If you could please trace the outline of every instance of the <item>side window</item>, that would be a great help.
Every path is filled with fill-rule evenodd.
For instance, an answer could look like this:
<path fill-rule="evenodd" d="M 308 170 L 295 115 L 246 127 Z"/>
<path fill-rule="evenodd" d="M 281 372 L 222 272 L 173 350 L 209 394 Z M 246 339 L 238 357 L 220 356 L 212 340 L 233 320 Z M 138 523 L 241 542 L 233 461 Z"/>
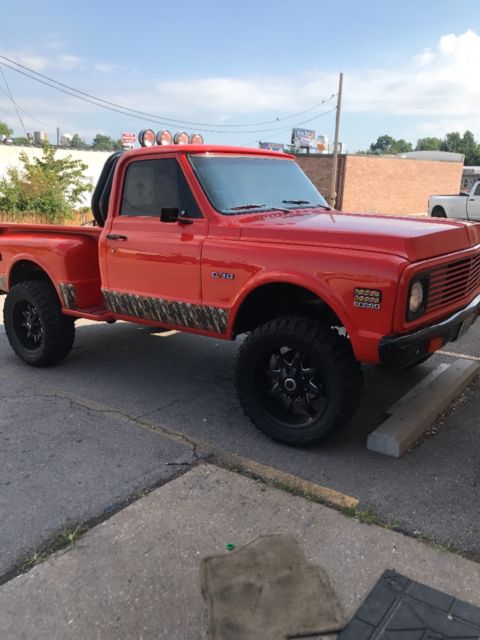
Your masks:
<path fill-rule="evenodd" d="M 124 184 L 120 215 L 135 216 L 151 216 L 159 218 L 162 208 L 177 208 L 181 211 L 185 211 L 189 218 L 202 218 L 201 213 L 188 185 L 180 166 L 174 158 L 166 158 L 164 159 L 144 160 L 131 163 L 127 170 Z"/>
<path fill-rule="evenodd" d="M 480 196 L 480 182 L 479 182 L 476 187 L 474 194 L 476 196 Z"/>

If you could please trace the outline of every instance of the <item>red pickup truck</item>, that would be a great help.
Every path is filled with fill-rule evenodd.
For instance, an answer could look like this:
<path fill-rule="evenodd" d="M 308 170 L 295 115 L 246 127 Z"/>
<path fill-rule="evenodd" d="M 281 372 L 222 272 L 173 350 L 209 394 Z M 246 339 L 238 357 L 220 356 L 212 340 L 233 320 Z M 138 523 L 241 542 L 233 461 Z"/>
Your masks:
<path fill-rule="evenodd" d="M 478 317 L 480 306 L 480 225 L 444 220 L 349 214 L 332 210 L 291 156 L 276 152 L 231 147 L 187 144 L 149 147 L 110 156 L 93 195 L 92 208 L 98 227 L 0 224 L 0 292 L 7 293 L 4 309 L 5 330 L 15 354 L 31 365 L 50 365 L 65 357 L 73 346 L 76 317 L 108 322 L 123 320 L 230 340 L 248 333 L 239 351 L 236 378 L 237 395 L 246 414 L 258 428 L 276 440 L 302 446 L 319 441 L 348 422 L 360 401 L 362 386 L 361 363 L 377 363 L 390 368 L 405 368 L 423 361 L 438 348 L 462 335 Z"/>

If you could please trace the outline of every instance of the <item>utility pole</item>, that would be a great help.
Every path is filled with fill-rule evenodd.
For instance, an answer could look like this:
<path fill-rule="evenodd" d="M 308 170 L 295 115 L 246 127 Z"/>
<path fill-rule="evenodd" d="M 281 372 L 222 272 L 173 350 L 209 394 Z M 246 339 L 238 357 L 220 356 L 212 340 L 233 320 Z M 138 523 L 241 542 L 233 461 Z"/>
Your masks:
<path fill-rule="evenodd" d="M 57 141 L 57 147 L 61 146 L 60 145 L 60 129 L 57 125 L 56 133 Z"/>
<path fill-rule="evenodd" d="M 336 189 L 338 166 L 338 146 L 339 130 L 340 116 L 343 82 L 343 73 L 340 73 L 339 78 L 339 88 L 337 97 L 336 118 L 334 142 L 333 158 L 333 162 L 329 203 L 331 207 L 335 208 L 336 200 L 337 196 Z"/>

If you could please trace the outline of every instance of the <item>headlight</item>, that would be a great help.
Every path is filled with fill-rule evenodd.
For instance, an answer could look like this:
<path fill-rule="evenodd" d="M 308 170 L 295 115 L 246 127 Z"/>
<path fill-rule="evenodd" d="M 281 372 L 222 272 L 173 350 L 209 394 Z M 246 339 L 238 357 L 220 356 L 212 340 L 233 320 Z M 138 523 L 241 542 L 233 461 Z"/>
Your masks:
<path fill-rule="evenodd" d="M 412 316 L 417 313 L 421 306 L 424 298 L 424 289 L 421 283 L 417 281 L 412 284 L 410 292 L 409 305 L 409 312 Z"/>
<path fill-rule="evenodd" d="M 420 278 L 413 279 L 410 285 L 407 307 L 407 321 L 411 321 L 419 317 L 425 313 L 427 304 L 429 283 L 428 276 L 423 276 Z"/>

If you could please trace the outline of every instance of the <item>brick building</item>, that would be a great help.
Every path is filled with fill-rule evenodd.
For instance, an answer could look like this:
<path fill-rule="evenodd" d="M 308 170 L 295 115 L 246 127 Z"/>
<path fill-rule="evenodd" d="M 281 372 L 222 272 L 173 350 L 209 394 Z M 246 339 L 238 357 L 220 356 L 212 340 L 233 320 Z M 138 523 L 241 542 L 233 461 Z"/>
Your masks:
<path fill-rule="evenodd" d="M 462 177 L 463 161 L 439 161 L 385 156 L 339 155 L 338 160 L 337 191 L 337 209 L 345 211 L 396 214 L 426 214 L 429 196 L 436 194 L 453 194 L 459 192 Z M 333 162 L 332 154 L 297 155 L 297 162 L 324 196 L 329 196 Z"/>

